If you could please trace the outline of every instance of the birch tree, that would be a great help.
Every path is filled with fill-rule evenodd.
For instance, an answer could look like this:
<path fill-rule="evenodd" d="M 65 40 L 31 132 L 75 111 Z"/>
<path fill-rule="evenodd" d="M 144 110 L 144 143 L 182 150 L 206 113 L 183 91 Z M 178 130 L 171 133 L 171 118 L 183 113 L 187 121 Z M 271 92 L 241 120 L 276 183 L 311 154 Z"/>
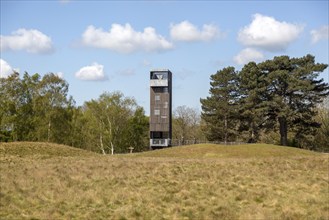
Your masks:
<path fill-rule="evenodd" d="M 125 98 L 121 92 L 115 92 L 111 93 L 103 93 L 97 100 L 93 100 L 85 103 L 86 113 L 90 115 L 90 123 L 89 121 L 90 128 L 95 129 L 94 131 L 97 131 L 96 138 L 94 134 L 94 140 L 96 141 L 100 151 L 104 154 L 110 154 L 125 152 L 129 145 L 124 136 L 128 134 L 129 126 L 129 120 L 133 115 L 137 107 L 136 101 L 132 98 L 126 97 Z"/>

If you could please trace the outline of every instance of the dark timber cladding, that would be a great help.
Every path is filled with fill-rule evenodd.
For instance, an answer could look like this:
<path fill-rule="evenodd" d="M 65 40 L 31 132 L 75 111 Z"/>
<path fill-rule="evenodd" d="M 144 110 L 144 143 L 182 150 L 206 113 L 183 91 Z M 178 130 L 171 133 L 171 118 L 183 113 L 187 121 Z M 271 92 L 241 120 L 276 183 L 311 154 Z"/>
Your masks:
<path fill-rule="evenodd" d="M 169 70 L 165 69 L 150 70 L 150 147 L 153 149 L 157 148 L 161 148 L 171 146 L 172 132 L 172 74 Z"/>

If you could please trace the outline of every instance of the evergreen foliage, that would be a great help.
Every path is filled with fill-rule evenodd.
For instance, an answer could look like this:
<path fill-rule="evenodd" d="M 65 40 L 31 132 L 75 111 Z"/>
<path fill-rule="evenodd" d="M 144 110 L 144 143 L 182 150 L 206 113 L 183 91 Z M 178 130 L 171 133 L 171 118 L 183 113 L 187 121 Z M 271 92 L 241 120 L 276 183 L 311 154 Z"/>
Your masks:
<path fill-rule="evenodd" d="M 287 56 L 281 56 L 259 63 L 251 62 L 245 65 L 239 73 L 234 67 L 228 67 L 218 71 L 210 77 L 210 88 L 208 97 L 199 99 L 202 105 L 201 121 L 195 110 L 185 106 L 179 106 L 174 113 L 173 126 L 173 137 L 183 142 L 188 139 L 203 139 L 204 134 L 209 141 L 229 142 L 233 141 L 256 142 L 262 141 L 322 151 L 329 151 L 329 100 L 329 85 L 319 78 L 319 74 L 325 70 L 328 65 L 315 62 L 315 57 L 310 54 L 300 58 L 291 58 Z M 26 71 L 21 78 L 19 74 L 15 72 L 6 78 L 0 78 L 0 142 L 17 141 L 34 141 L 55 142 L 106 154 L 111 153 L 127 153 L 131 147 L 136 151 L 143 151 L 148 149 L 148 129 L 149 123 L 142 107 L 138 106 L 134 98 L 125 97 L 121 92 L 103 93 L 98 99 L 85 102 L 83 106 L 76 107 L 73 98 L 68 95 L 69 84 L 51 72 L 42 77 L 38 74 L 29 75 Z"/>
<path fill-rule="evenodd" d="M 322 79 L 318 79 L 319 74 L 327 68 L 328 64 L 323 64 L 315 63 L 315 57 L 310 54 L 300 58 L 290 58 L 287 56 L 282 56 L 276 57 L 272 60 L 268 60 L 258 64 L 251 62 L 245 65 L 239 73 L 236 73 L 232 67 L 225 68 L 211 76 L 210 89 L 210 96 L 205 99 L 201 99 L 202 109 L 202 117 L 207 123 L 209 139 L 224 141 L 228 140 L 225 136 L 231 137 L 230 140 L 243 139 L 249 142 L 256 142 L 260 140 L 260 135 L 269 132 L 278 132 L 280 135 L 280 144 L 285 146 L 289 145 L 306 148 L 314 148 L 315 144 L 314 138 L 321 125 L 316 119 L 318 112 L 318 106 L 329 93 L 329 86 Z M 240 114 L 235 114 L 238 107 Z M 291 136 L 290 141 L 287 136 Z M 226 122 L 230 125 L 225 126 Z"/>
<path fill-rule="evenodd" d="M 237 110 L 239 94 L 238 91 L 238 77 L 237 73 L 233 67 L 227 67 L 213 75 L 211 75 L 211 81 L 210 83 L 211 87 L 209 91 L 210 94 L 211 95 L 204 99 L 200 99 L 202 106 L 202 118 L 207 124 L 206 130 L 205 130 L 207 138 L 212 141 L 215 140 L 221 140 L 225 142 L 230 141 L 234 141 L 236 137 L 237 125 Z"/>
<path fill-rule="evenodd" d="M 276 57 L 272 60 L 269 60 L 259 64 L 262 71 L 266 76 L 267 80 L 267 92 L 268 98 L 266 101 L 268 108 L 268 115 L 270 120 L 278 122 L 280 137 L 280 145 L 288 145 L 288 132 L 290 131 L 294 133 L 293 141 L 296 145 L 301 147 L 303 146 L 302 142 L 308 140 L 314 136 L 316 128 L 320 126 L 314 119 L 315 115 L 317 114 L 316 109 L 317 104 L 321 103 L 324 97 L 329 94 L 329 89 L 328 84 L 324 83 L 322 79 L 317 81 L 318 74 L 327 68 L 327 64 L 319 64 L 315 63 L 314 56 L 308 55 L 301 58 L 290 58 L 287 56 Z"/>
<path fill-rule="evenodd" d="M 242 134 L 242 138 L 246 140 L 251 143 L 259 141 L 260 133 L 263 128 L 266 128 L 264 123 L 266 118 L 266 106 L 265 102 L 267 98 L 266 93 L 266 85 L 265 76 L 258 67 L 256 63 L 250 62 L 244 66 L 239 74 L 239 90 L 240 94 L 239 107 L 239 113 L 240 125 L 239 130 Z"/>

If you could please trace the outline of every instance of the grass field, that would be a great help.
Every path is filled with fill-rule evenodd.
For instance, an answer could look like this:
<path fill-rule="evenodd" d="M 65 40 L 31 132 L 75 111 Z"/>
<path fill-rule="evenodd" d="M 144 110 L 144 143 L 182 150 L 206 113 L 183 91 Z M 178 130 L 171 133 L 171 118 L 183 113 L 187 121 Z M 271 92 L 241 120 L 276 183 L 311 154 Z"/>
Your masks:
<path fill-rule="evenodd" d="M 253 219 L 329 219 L 329 155 L 292 148 L 264 144 L 232 146 L 206 145 L 194 145 L 126 155 L 104 156 L 60 145 L 41 143 L 0 143 L 0 187 L 0 219 Z"/>

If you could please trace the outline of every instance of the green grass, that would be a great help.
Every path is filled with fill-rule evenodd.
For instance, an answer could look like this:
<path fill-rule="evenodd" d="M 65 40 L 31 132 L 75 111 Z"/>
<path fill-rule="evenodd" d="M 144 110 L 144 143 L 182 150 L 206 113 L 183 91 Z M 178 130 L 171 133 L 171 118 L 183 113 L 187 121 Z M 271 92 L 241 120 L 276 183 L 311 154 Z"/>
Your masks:
<path fill-rule="evenodd" d="M 14 143 L 6 144 L 0 143 L 0 190 L 0 219 L 325 219 L 329 219 L 329 155 L 298 149 L 259 144 L 234 146 L 204 145 L 185 146 L 129 155 L 104 156 L 65 146 L 41 143 Z"/>

